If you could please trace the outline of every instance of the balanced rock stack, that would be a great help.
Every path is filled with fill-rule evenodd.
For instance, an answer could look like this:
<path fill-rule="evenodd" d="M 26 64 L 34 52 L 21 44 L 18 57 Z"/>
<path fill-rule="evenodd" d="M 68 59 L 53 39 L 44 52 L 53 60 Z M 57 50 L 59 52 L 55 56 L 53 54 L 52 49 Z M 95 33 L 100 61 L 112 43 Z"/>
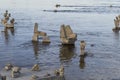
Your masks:
<path fill-rule="evenodd" d="M 13 17 L 11 20 L 10 19 L 11 16 L 10 12 L 9 14 L 7 9 L 5 13 L 4 12 L 4 17 L 1 21 L 1 22 L 4 26 L 6 28 L 14 28 L 14 24 L 15 20 Z M 10 23 L 8 23 L 9 19 L 10 21 Z"/>
<path fill-rule="evenodd" d="M 20 72 L 21 68 L 19 67 L 13 67 L 12 69 L 11 76 L 14 78 L 16 78 L 20 76 Z"/>
<path fill-rule="evenodd" d="M 115 26 L 112 30 L 114 31 L 112 32 L 119 32 L 120 28 L 120 16 L 119 14 L 116 18 L 115 20 L 114 18 L 114 22 Z"/>

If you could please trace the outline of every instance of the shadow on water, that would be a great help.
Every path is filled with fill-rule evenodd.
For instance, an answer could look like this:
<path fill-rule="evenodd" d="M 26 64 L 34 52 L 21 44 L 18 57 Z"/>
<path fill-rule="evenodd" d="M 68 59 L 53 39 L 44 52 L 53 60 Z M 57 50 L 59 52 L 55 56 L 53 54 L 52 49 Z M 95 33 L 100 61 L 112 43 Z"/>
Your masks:
<path fill-rule="evenodd" d="M 116 40 L 119 40 L 119 32 L 115 32 L 114 35 Z"/>
<path fill-rule="evenodd" d="M 85 67 L 85 57 L 83 56 L 81 56 L 79 61 L 79 65 L 80 69 L 84 69 Z"/>
<path fill-rule="evenodd" d="M 10 39 L 10 35 L 14 36 L 14 32 L 15 32 L 14 28 L 5 28 L 3 32 L 4 32 L 4 36 L 6 43 L 8 43 Z"/>
<path fill-rule="evenodd" d="M 63 45 L 60 47 L 60 51 L 58 52 L 60 52 L 59 57 L 61 62 L 70 62 L 73 57 L 74 57 L 75 53 L 75 46 L 73 45 Z"/>

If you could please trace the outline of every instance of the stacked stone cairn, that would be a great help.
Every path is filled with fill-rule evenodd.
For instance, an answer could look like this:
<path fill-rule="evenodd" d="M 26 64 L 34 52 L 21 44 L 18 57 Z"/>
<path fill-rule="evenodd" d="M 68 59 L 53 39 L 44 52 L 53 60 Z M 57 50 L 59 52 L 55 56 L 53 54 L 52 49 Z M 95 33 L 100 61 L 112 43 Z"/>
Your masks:
<path fill-rule="evenodd" d="M 19 67 L 13 67 L 11 72 L 11 76 L 12 78 L 16 78 L 20 76 L 20 72 L 21 68 Z"/>
<path fill-rule="evenodd" d="M 12 78 L 16 78 L 20 76 L 20 72 L 21 68 L 19 67 L 13 66 L 13 65 L 9 63 L 5 65 L 4 70 L 9 71 L 11 71 L 11 76 Z"/>
<path fill-rule="evenodd" d="M 64 23 L 62 26 L 61 24 L 60 33 L 60 37 L 62 44 L 74 44 L 77 39 L 77 34 L 75 32 L 74 34 L 70 26 L 71 25 L 66 25 L 65 27 Z"/>
<path fill-rule="evenodd" d="M 49 37 L 48 37 L 46 32 L 38 31 L 38 23 L 35 23 L 34 30 L 34 34 L 32 38 L 32 41 L 38 41 L 38 37 L 41 36 L 43 37 L 43 41 L 41 42 L 46 43 L 50 43 L 50 41 Z"/>
<path fill-rule="evenodd" d="M 114 31 L 112 32 L 119 32 L 120 28 L 120 16 L 119 14 L 116 18 L 115 20 L 114 18 L 114 22 L 115 26 L 112 30 Z"/>
<path fill-rule="evenodd" d="M 11 15 L 10 12 L 9 14 L 7 9 L 5 13 L 4 12 L 4 17 L 1 21 L 1 22 L 4 26 L 6 28 L 13 28 L 14 26 L 15 19 L 13 17 L 11 20 L 10 19 Z M 10 22 L 10 23 L 7 22 L 10 20 Z"/>

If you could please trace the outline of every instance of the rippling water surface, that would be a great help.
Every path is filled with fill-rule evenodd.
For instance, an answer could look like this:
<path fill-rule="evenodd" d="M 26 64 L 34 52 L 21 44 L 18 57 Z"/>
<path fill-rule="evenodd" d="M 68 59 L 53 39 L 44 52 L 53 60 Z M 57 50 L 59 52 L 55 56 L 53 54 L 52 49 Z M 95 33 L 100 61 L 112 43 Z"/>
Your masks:
<path fill-rule="evenodd" d="M 22 5 L 20 9 L 20 4 L 22 4 L 22 2 L 17 6 L 19 2 L 20 1 L 13 1 L 9 3 L 6 4 L 10 4 L 9 8 L 2 6 L 3 8 L 0 9 L 0 19 L 3 18 L 3 13 L 4 13 L 6 9 L 10 12 L 12 17 L 15 18 L 16 23 L 14 29 L 9 29 L 5 32 L 1 32 L 0 35 L 0 68 L 3 68 L 4 65 L 9 62 L 22 67 L 27 67 L 31 68 L 32 65 L 38 62 L 42 70 L 54 68 L 58 68 L 62 63 L 65 67 L 65 74 L 66 80 L 109 80 L 120 79 L 119 72 L 120 74 L 120 40 L 119 36 L 120 37 L 119 33 L 114 33 L 113 34 L 112 29 L 114 26 L 113 20 L 120 12 L 120 1 L 118 0 L 99 0 L 101 1 L 95 0 L 87 0 L 81 1 L 83 0 L 56 1 L 58 0 L 49 3 L 49 2 L 50 1 L 46 0 L 42 2 L 47 5 L 39 5 L 40 1 L 38 4 L 36 0 L 26 1 L 20 0 L 23 1 L 23 8 Z M 78 34 L 77 40 L 74 46 L 65 46 L 61 45 L 60 38 L 59 39 L 60 34 L 59 33 L 61 24 L 63 24 L 70 25 L 73 31 L 74 32 Z M 33 34 L 33 30 L 34 24 L 36 21 L 39 25 L 39 30 L 46 32 L 50 38 L 51 42 L 50 44 L 42 44 L 41 41 L 41 37 L 39 42 L 33 42 L 31 41 Z M 86 51 L 88 54 L 88 56 L 84 58 L 79 58 L 80 52 L 80 46 L 79 44 L 81 40 L 85 40 L 87 45 L 86 47 Z M 58 4 L 56 3 L 61 4 L 61 7 L 57 8 L 55 8 L 55 4 Z M 4 29 L 3 25 L 1 23 L 0 25 L 0 30 L 3 31 Z M 55 13 L 54 10 L 58 10 Z M 32 2 L 34 2 L 33 6 Z M 36 2 L 36 7 L 35 5 Z M 90 46 L 93 45 L 95 46 Z"/>

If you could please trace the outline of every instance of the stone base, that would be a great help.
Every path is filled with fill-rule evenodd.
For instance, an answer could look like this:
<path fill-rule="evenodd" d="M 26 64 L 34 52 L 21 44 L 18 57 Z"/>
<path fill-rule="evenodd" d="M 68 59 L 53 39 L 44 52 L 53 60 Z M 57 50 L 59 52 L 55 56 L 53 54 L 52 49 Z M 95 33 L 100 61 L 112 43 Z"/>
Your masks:
<path fill-rule="evenodd" d="M 120 31 L 120 27 L 116 28 L 111 29 L 114 31 L 112 32 L 119 32 Z"/>
<path fill-rule="evenodd" d="M 44 36 L 43 39 L 42 43 L 50 43 L 51 42 L 48 36 Z"/>

